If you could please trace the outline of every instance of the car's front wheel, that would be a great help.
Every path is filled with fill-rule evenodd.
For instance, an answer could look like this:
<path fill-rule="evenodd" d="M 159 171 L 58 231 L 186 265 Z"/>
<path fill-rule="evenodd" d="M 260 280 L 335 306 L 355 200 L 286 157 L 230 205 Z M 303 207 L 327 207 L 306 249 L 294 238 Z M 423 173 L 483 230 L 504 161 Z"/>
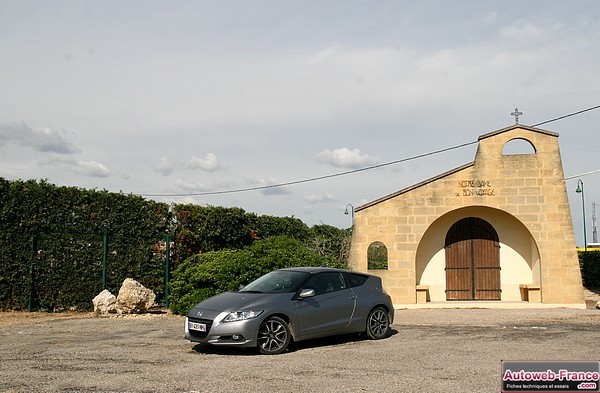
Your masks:
<path fill-rule="evenodd" d="M 366 333 L 369 338 L 375 340 L 384 338 L 387 336 L 389 327 L 389 318 L 386 310 L 382 307 L 375 307 L 369 314 L 367 320 L 367 328 Z"/>
<path fill-rule="evenodd" d="M 257 338 L 257 343 L 260 353 L 265 354 L 280 354 L 286 350 L 291 340 L 291 334 L 287 323 L 279 317 L 273 316 L 262 323 L 259 328 Z"/>

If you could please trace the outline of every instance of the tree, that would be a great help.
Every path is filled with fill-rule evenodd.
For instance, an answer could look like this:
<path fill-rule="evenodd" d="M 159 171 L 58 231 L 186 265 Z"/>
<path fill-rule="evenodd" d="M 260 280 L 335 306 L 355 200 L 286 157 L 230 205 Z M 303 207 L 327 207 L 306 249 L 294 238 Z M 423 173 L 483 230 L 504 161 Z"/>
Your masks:
<path fill-rule="evenodd" d="M 320 255 L 326 255 L 337 259 L 342 262 L 346 263 L 348 256 L 350 245 L 351 229 L 341 229 L 328 225 L 322 224 L 311 227 L 307 241 L 308 248 Z"/>

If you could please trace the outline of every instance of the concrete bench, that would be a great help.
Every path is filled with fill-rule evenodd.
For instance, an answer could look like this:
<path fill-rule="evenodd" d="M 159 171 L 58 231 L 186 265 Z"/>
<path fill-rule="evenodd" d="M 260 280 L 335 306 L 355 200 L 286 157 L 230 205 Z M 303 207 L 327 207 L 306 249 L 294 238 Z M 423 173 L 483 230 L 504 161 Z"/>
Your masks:
<path fill-rule="evenodd" d="M 539 284 L 520 284 L 519 286 L 521 293 L 522 300 L 530 302 L 534 302 L 539 303 L 541 302 L 541 289 Z"/>
<path fill-rule="evenodd" d="M 428 285 L 416 285 L 416 295 L 417 295 L 416 299 L 418 304 L 426 303 L 428 299 L 428 295 L 429 287 Z"/>

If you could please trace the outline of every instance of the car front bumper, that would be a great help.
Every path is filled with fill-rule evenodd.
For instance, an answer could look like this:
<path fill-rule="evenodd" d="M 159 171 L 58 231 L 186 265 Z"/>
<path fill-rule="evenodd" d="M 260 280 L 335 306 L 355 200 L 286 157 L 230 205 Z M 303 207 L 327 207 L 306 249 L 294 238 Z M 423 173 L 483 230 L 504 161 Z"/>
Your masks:
<path fill-rule="evenodd" d="M 233 322 L 228 322 L 224 323 L 215 321 L 220 321 L 229 313 L 224 313 L 213 320 L 204 319 L 187 316 L 185 320 L 185 337 L 190 341 L 222 346 L 255 347 L 257 344 L 256 340 L 258 329 L 262 319 L 256 318 Z M 205 331 L 199 330 L 204 326 Z"/>

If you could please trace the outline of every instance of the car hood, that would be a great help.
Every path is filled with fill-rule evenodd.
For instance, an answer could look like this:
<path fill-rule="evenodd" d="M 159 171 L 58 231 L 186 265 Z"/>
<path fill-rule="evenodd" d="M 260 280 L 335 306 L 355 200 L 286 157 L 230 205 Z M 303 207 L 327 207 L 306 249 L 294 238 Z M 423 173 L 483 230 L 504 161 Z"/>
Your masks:
<path fill-rule="evenodd" d="M 197 315 L 197 310 L 208 310 L 217 312 L 221 312 L 225 311 L 230 312 L 243 310 L 260 309 L 265 309 L 266 306 L 272 307 L 281 301 L 289 300 L 293 297 L 293 293 L 281 293 L 273 294 L 244 292 L 227 292 L 211 297 L 195 305 L 190 311 L 189 315 Z"/>

